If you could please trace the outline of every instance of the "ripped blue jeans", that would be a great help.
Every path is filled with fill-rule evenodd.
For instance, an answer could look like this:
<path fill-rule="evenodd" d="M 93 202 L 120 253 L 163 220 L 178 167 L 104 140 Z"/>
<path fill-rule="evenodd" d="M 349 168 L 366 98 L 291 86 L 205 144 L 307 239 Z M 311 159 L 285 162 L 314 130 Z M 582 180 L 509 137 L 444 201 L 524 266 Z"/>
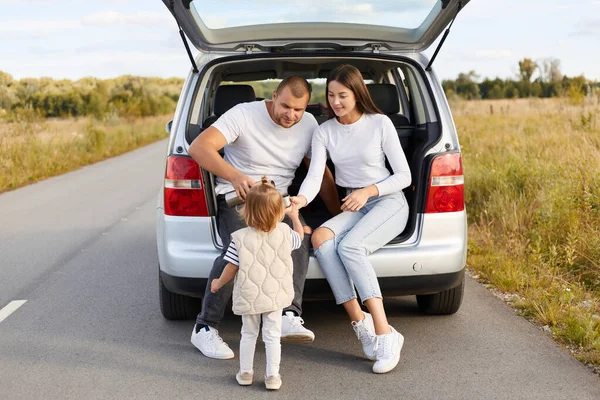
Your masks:
<path fill-rule="evenodd" d="M 344 212 L 325 222 L 320 228 L 326 228 L 332 231 L 335 237 L 324 242 L 315 250 L 315 254 L 333 292 L 337 304 L 342 304 L 357 297 L 355 287 L 363 303 L 368 299 L 376 297 L 382 298 L 380 287 L 373 267 L 368 258 L 369 255 L 389 242 L 404 230 L 408 219 L 408 206 L 403 192 L 397 192 L 382 196 L 370 198 L 358 212 Z"/>

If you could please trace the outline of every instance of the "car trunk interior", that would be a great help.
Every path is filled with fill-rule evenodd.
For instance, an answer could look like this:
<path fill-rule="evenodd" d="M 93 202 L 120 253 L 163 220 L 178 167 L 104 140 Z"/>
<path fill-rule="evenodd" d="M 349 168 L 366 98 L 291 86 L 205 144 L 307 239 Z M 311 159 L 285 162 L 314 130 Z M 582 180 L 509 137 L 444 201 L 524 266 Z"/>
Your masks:
<path fill-rule="evenodd" d="M 325 79 L 336 66 L 343 63 L 351 64 L 360 69 L 376 106 L 392 120 L 411 169 L 412 184 L 404 190 L 410 209 L 409 218 L 406 229 L 390 243 L 400 243 L 413 236 L 418 220 L 417 216 L 423 209 L 427 183 L 426 151 L 439 140 L 441 133 L 436 110 L 427 109 L 427 104 L 435 104 L 421 67 L 412 60 L 400 57 L 378 56 L 372 54 L 343 57 L 318 53 L 302 54 L 277 54 L 227 57 L 215 60 L 199 82 L 186 134 L 188 144 L 228 109 L 240 102 L 267 99 L 280 80 L 289 75 L 299 75 L 305 77 L 313 86 L 313 95 L 306 112 L 312 113 L 320 124 L 329 118 L 325 101 Z M 314 229 L 331 217 L 322 200 L 318 197 L 301 212 L 309 226 Z M 206 191 L 214 195 L 207 198 L 209 209 L 214 214 L 216 207 L 216 198 L 214 194 L 214 177 L 205 172 L 204 179 Z M 292 195 L 296 194 L 307 171 L 305 166 L 301 164 L 288 191 Z M 345 188 L 337 187 L 340 199 L 345 196 Z M 328 165 L 335 177 L 335 168 L 329 159 Z M 252 87 L 255 93 L 248 89 L 248 85 Z M 230 85 L 235 87 L 222 89 Z"/>

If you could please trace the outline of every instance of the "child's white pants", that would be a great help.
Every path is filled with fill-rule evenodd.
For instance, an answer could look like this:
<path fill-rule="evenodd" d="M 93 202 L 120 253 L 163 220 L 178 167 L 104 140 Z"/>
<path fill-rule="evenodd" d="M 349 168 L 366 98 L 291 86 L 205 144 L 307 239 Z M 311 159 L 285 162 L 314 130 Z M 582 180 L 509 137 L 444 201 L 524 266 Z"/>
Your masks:
<path fill-rule="evenodd" d="M 263 325 L 262 330 L 262 339 L 265 344 L 266 358 L 266 375 L 271 376 L 279 374 L 279 369 L 281 357 L 281 346 L 280 341 L 281 337 L 282 315 L 282 309 L 267 313 L 248 315 L 242 315 L 242 322 L 240 346 L 240 368 L 241 372 L 249 372 L 253 370 L 253 362 L 256 343 L 260 327 L 261 317 Z"/>

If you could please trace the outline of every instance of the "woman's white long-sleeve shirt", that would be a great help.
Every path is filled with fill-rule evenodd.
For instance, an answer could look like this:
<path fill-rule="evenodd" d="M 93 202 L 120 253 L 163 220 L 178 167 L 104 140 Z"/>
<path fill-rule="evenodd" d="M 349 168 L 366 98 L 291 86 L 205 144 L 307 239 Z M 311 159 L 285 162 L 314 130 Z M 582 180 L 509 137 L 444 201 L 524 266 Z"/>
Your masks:
<path fill-rule="evenodd" d="M 309 171 L 301 186 L 299 194 L 304 195 L 309 203 L 319 193 L 328 153 L 335 167 L 335 180 L 338 185 L 347 188 L 363 188 L 375 184 L 381 196 L 401 190 L 409 186 L 411 182 L 410 170 L 399 140 L 397 132 L 391 121 L 385 114 L 368 114 L 364 113 L 355 123 L 343 125 L 335 118 L 330 119 L 317 128 L 313 135 L 312 142 L 312 156 Z M 386 156 L 394 173 L 390 174 L 385 164 Z"/>

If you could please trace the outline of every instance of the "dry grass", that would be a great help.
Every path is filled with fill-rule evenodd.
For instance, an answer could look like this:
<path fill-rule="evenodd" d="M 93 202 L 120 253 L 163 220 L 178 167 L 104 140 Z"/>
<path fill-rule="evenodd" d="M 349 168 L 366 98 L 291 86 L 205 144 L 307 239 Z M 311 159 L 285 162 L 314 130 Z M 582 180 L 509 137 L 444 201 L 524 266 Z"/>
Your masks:
<path fill-rule="evenodd" d="M 58 120 L 45 120 L 29 113 L 13 123 L 0 123 L 0 193 L 53 176 L 58 175 L 101 160 L 124 153 L 166 137 L 165 125 L 171 116 L 149 117 L 126 121 L 116 118 L 102 122 L 95 121 L 89 118 Z"/>
<path fill-rule="evenodd" d="M 573 352 L 583 362 L 600 367 L 600 106 L 597 99 L 588 99 L 584 105 L 575 106 L 565 99 L 512 100 L 458 102 L 451 105 L 461 141 L 465 171 L 467 208 L 469 217 L 469 243 L 468 265 L 471 270 L 502 292 L 512 294 L 512 303 L 526 316 L 536 321 Z"/>

